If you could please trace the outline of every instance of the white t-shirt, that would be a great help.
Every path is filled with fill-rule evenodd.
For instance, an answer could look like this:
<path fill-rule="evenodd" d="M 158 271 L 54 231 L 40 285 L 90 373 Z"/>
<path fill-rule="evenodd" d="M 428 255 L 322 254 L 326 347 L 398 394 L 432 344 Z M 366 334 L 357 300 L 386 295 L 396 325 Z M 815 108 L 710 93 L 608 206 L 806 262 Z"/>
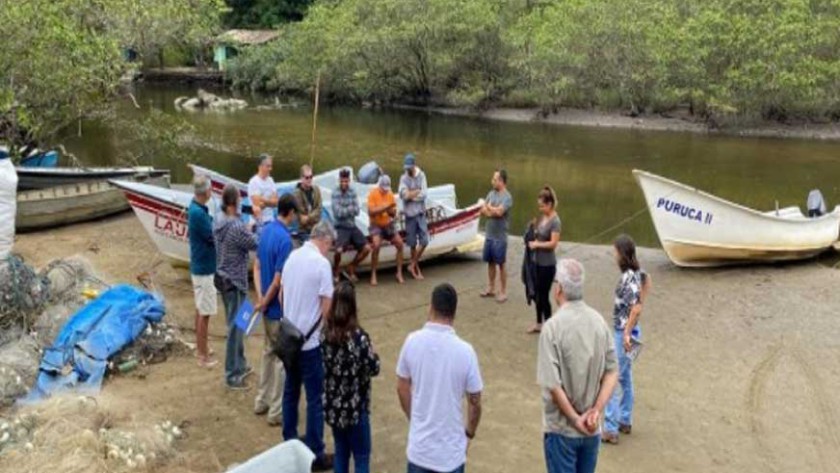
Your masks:
<path fill-rule="evenodd" d="M 262 179 L 258 174 L 251 178 L 248 184 L 248 196 L 261 196 L 264 200 L 277 194 L 277 188 L 273 180 L 270 175 L 266 179 Z M 275 208 L 263 208 L 261 220 L 264 223 L 269 222 L 275 218 Z"/>
<path fill-rule="evenodd" d="M 292 252 L 284 266 L 282 274 L 283 308 L 284 317 L 305 335 L 309 332 L 316 323 L 321 315 L 321 297 L 333 298 L 333 286 L 332 269 L 330 263 L 311 242 L 307 242 L 300 248 Z M 324 321 L 303 346 L 303 352 L 319 347 L 321 330 Z"/>
<path fill-rule="evenodd" d="M 409 335 L 402 348 L 396 370 L 398 377 L 411 380 L 411 415 L 407 451 L 408 460 L 415 465 L 435 471 L 452 471 L 466 463 L 467 438 L 465 432 L 462 403 L 466 393 L 478 393 L 482 391 L 483 385 L 476 353 L 471 345 L 458 337 L 452 327 L 430 322 L 425 324 L 424 328 Z"/>

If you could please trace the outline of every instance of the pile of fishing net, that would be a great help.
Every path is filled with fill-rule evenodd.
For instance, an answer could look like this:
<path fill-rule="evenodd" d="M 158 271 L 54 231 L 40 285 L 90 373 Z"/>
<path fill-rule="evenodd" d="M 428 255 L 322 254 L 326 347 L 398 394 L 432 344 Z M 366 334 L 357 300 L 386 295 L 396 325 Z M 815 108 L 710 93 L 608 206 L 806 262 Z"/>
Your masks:
<path fill-rule="evenodd" d="M 21 407 L 12 414 L 0 418 L 0 471 L 83 473 L 107 473 L 130 471 L 185 471 L 176 448 L 178 441 L 184 437 L 182 429 L 170 421 L 154 422 L 143 416 L 132 414 L 132 409 L 120 404 L 118 400 L 103 396 L 96 398 L 59 396 L 35 405 Z"/>

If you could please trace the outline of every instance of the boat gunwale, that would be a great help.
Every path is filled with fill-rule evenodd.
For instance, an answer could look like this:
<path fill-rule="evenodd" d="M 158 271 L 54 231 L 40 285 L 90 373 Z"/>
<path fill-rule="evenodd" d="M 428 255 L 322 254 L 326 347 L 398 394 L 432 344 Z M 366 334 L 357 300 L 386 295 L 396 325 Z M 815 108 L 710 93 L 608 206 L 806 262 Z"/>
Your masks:
<path fill-rule="evenodd" d="M 834 210 L 819 217 L 809 218 L 802 214 L 805 219 L 801 219 L 786 218 L 766 213 L 728 200 L 691 186 L 642 170 L 634 169 L 632 172 L 639 186 L 645 191 L 645 187 L 641 181 L 640 177 L 646 177 L 664 184 L 670 185 L 692 193 L 698 194 L 717 203 L 729 206 L 755 216 L 778 223 L 795 224 L 810 224 L 821 223 L 826 220 L 834 220 L 840 225 L 840 205 L 836 206 Z M 649 211 L 654 204 L 647 204 Z M 801 207 L 797 206 L 789 206 L 799 208 L 801 215 Z"/>

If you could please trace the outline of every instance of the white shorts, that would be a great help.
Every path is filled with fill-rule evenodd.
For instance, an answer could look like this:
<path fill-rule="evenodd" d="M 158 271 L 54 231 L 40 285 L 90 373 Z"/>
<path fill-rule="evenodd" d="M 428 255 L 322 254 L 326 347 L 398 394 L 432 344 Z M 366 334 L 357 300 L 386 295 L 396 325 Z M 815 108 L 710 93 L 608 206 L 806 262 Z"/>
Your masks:
<path fill-rule="evenodd" d="M 191 275 L 194 293 L 195 302 L 198 313 L 203 316 L 211 316 L 217 314 L 217 291 L 214 284 L 214 275 Z"/>

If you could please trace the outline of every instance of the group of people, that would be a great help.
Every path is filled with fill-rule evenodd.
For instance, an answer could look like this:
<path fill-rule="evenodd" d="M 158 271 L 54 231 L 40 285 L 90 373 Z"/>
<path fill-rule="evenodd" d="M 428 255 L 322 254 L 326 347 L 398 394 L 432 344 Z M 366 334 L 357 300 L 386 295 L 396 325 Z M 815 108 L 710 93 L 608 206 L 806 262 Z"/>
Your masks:
<path fill-rule="evenodd" d="M 371 379 L 380 373 L 380 360 L 370 336 L 360 325 L 354 285 L 357 267 L 370 253 L 372 266 L 371 283 L 375 285 L 378 252 L 384 242 L 390 242 L 401 256 L 404 242 L 396 228 L 397 208 L 389 177 L 384 174 L 369 195 L 370 243 L 354 224 L 360 211 L 358 199 L 350 183 L 350 171 L 342 171 L 331 201 L 334 226 L 322 219 L 322 199 L 309 166 L 301 168 L 301 180 L 292 194 L 279 196 L 271 178 L 271 158 L 262 156 L 257 174 L 247 185 L 254 219 L 249 223 L 241 216 L 241 193 L 231 184 L 222 191 L 221 214 L 214 219 L 207 204 L 211 198 L 210 180 L 200 175 L 194 178 L 195 195 L 188 212 L 190 264 L 196 307 L 197 356 L 199 365 L 212 368 L 216 363 L 207 344 L 208 321 L 217 311 L 217 294 L 221 293 L 228 326 L 224 368 L 226 385 L 231 389 L 246 389 L 246 379 L 254 371 L 244 356 L 244 332 L 233 322 L 248 293 L 249 253 L 257 254 L 252 268 L 256 297 L 254 309 L 262 314 L 265 336 L 254 413 L 265 416 L 269 425 L 282 425 L 284 440 L 299 439 L 299 402 L 303 390 L 306 397 L 306 427 L 302 440 L 315 455 L 313 471 L 349 472 L 352 459 L 356 473 L 368 472 L 372 447 L 370 417 Z M 527 297 L 536 304 L 537 322 L 528 332 L 539 333 L 537 381 L 542 390 L 545 456 L 548 472 L 594 472 L 600 443 L 618 443 L 619 434 L 631 434 L 633 402 L 632 361 L 640 343 L 639 317 L 651 280 L 640 268 L 632 238 L 622 235 L 613 244 L 621 275 L 615 293 L 613 331 L 599 314 L 583 302 L 584 267 L 576 260 L 555 258 L 561 227 L 554 190 L 545 186 L 537 196 L 539 215 L 528 228 L 523 271 Z M 465 471 L 468 444 L 476 435 L 481 415 L 482 379 L 476 350 L 455 333 L 454 322 L 458 304 L 457 290 L 447 283 L 434 287 L 427 324 L 407 337 L 396 367 L 398 400 L 409 422 L 407 456 L 409 473 L 456 473 Z M 488 286 L 480 295 L 503 303 L 508 299 L 506 269 L 509 216 L 514 201 L 507 189 L 508 174 L 501 168 L 493 173 L 490 192 L 480 208 L 487 221 L 483 259 L 488 265 Z M 406 155 L 398 192 L 405 216 L 405 241 L 412 249 L 408 271 L 416 278 L 423 278 L 418 263 L 429 237 L 425 216 L 426 180 L 413 155 Z M 305 337 L 301 352 L 293 366 L 285 366 L 274 353 L 284 319 Z M 342 248 L 356 248 L 356 257 L 347 267 L 345 280 L 338 279 Z M 325 453 L 324 424 L 331 426 L 336 453 Z M 397 260 L 397 280 L 402 283 L 402 260 Z M 552 315 L 552 295 L 558 309 Z M 328 260 L 331 251 L 337 255 L 334 261 Z"/>

